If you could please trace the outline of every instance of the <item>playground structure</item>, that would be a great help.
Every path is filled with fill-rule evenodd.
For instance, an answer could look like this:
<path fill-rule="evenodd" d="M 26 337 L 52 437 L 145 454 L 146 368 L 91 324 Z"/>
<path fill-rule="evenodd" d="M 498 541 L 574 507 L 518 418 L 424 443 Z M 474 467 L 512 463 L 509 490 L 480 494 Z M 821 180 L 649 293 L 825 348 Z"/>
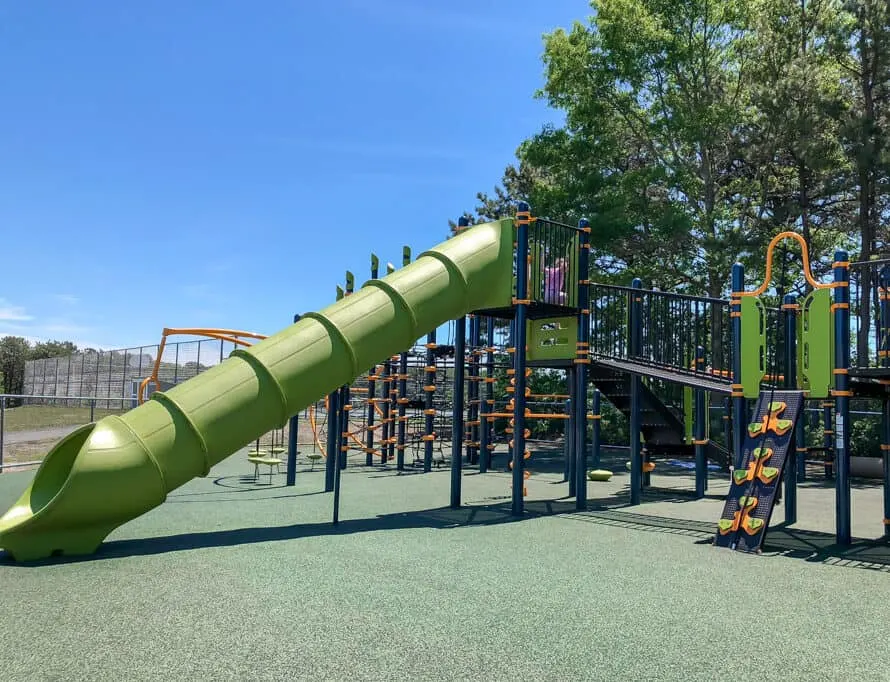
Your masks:
<path fill-rule="evenodd" d="M 796 522 L 796 484 L 803 479 L 808 452 L 798 420 L 805 400 L 818 401 L 824 417 L 823 465 L 836 482 L 836 541 L 850 544 L 850 398 L 861 395 L 883 399 L 885 529 L 890 527 L 890 401 L 886 390 L 890 382 L 890 262 L 850 263 L 844 251 L 835 253 L 832 283 L 819 283 L 812 275 L 805 242 L 796 233 L 781 233 L 768 245 L 764 283 L 746 292 L 742 265 L 733 267 L 730 300 L 643 289 L 638 278 L 628 287 L 592 283 L 588 278 L 591 227 L 585 220 L 574 226 L 532 216 L 529 207 L 521 204 L 515 218 L 470 227 L 462 220 L 457 235 L 412 260 L 406 248 L 401 267 L 378 279 L 379 262 L 372 256 L 371 279 L 357 292 L 350 272 L 334 304 L 319 312 L 295 316 L 294 324 L 271 337 L 232 330 L 164 330 L 221 337 L 240 346 L 228 359 L 183 383 L 141 400 L 153 377 L 142 381 L 138 408 L 77 429 L 52 449 L 22 497 L 0 520 L 0 545 L 18 560 L 93 552 L 112 529 L 164 502 L 166 494 L 273 429 L 288 424 L 287 485 L 295 484 L 298 414 L 307 408 L 315 424 L 313 441 L 325 458 L 325 490 L 334 493 L 334 522 L 338 520 L 340 473 L 351 450 L 365 453 L 365 465 L 417 466 L 426 471 L 447 458 L 442 443 L 450 443 L 451 507 L 461 506 L 461 474 L 466 464 L 488 472 L 500 433 L 509 449 L 507 467 L 512 473 L 511 513 L 521 515 L 533 464 L 528 444 L 535 419 L 564 424 L 567 481 L 578 511 L 587 508 L 587 468 L 599 466 L 599 401 L 605 396 L 630 422 L 630 502 L 638 505 L 659 457 L 688 458 L 695 463 L 695 497 L 706 495 L 709 462 L 731 470 L 733 487 L 715 534 L 717 544 L 748 551 L 761 547 L 777 492 L 784 485 L 785 522 Z M 769 297 L 774 250 L 786 239 L 801 244 L 802 274 L 811 291 L 799 300 L 787 295 L 778 304 Z M 850 357 L 851 272 L 861 272 L 855 302 L 876 300 L 874 355 Z M 566 393 L 534 394 L 527 383 L 534 368 L 564 372 Z M 717 399 L 725 404 L 724 449 L 710 437 L 710 406 Z M 437 344 L 436 329 L 451 322 L 454 340 Z M 588 387 L 596 386 L 588 414 Z"/>

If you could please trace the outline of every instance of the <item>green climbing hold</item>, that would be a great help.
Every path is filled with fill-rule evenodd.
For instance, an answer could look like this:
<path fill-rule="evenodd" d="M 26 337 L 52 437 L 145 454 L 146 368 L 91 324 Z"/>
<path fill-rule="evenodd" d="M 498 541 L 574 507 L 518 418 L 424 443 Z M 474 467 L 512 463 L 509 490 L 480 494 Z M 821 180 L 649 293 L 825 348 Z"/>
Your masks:
<path fill-rule="evenodd" d="M 735 521 L 731 519 L 719 519 L 718 523 L 718 527 L 720 531 L 726 532 L 732 530 L 734 525 Z"/>
<path fill-rule="evenodd" d="M 758 460 L 762 458 L 766 458 L 772 455 L 772 448 L 762 448 L 758 447 L 752 451 L 752 455 L 753 459 Z"/>
<path fill-rule="evenodd" d="M 779 429 L 784 430 L 791 428 L 793 424 L 792 420 L 786 419 L 776 419 L 776 423 Z"/>
<path fill-rule="evenodd" d="M 755 423 L 753 424 L 749 424 L 748 428 L 748 432 L 750 436 L 755 436 L 760 434 L 763 428 L 763 423 Z"/>
<path fill-rule="evenodd" d="M 742 484 L 747 480 L 748 476 L 748 471 L 744 469 L 737 469 L 733 471 L 733 478 L 736 484 Z"/>
<path fill-rule="evenodd" d="M 778 412 L 784 410 L 786 406 L 784 402 L 770 402 L 768 406 L 769 412 Z"/>
<path fill-rule="evenodd" d="M 755 518 L 749 518 L 747 521 L 747 527 L 752 531 L 757 531 L 761 529 L 764 524 L 763 520 Z"/>
<path fill-rule="evenodd" d="M 777 476 L 779 472 L 778 468 L 774 467 L 763 467 L 761 471 L 761 477 L 768 481 L 773 479 Z"/>
<path fill-rule="evenodd" d="M 756 497 L 748 496 L 741 496 L 738 501 L 741 508 L 750 508 L 755 507 L 758 501 Z"/>

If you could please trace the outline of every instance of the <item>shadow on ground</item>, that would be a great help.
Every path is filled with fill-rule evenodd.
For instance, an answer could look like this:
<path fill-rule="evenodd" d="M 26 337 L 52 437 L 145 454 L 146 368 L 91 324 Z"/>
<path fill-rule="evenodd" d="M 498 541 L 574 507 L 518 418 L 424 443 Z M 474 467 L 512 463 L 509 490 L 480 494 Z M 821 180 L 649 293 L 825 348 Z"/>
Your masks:
<path fill-rule="evenodd" d="M 0 555 L 0 563 L 22 567 L 153 555 L 207 548 L 239 546 L 312 537 L 407 529 L 447 530 L 470 527 L 515 523 L 552 516 L 574 521 L 617 526 L 634 530 L 686 536 L 694 539 L 697 545 L 713 544 L 714 523 L 643 514 L 630 511 L 624 492 L 589 501 L 587 511 L 576 511 L 574 500 L 527 501 L 523 516 L 512 516 L 509 501 L 454 509 L 446 507 L 382 515 L 370 518 L 345 520 L 336 525 L 327 522 L 279 526 L 255 527 L 197 532 L 150 538 L 109 541 L 103 544 L 95 555 L 83 557 L 60 557 L 32 563 L 15 564 L 5 555 Z M 779 526 L 771 528 L 765 544 L 764 556 L 778 556 L 834 565 L 890 572 L 890 546 L 885 541 L 858 539 L 849 547 L 838 546 L 830 534 Z M 674 491 L 647 490 L 645 497 L 654 501 L 688 501 L 688 495 L 676 496 Z"/>

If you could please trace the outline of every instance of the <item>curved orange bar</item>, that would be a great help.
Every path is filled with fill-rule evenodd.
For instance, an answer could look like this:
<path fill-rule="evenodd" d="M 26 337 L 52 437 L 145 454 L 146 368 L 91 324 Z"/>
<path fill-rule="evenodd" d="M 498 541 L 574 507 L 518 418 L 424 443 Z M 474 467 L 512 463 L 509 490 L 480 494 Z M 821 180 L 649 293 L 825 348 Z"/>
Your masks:
<path fill-rule="evenodd" d="M 137 394 L 137 401 L 140 405 L 144 403 L 145 390 L 153 382 L 157 389 L 159 385 L 158 376 L 167 337 L 173 335 L 185 335 L 202 336 L 232 343 L 236 345 L 248 346 L 252 344 L 241 337 L 262 340 L 268 337 L 257 333 L 238 330 L 211 328 L 163 328 L 162 337 L 158 347 L 158 351 L 151 375 L 141 382 Z"/>
<path fill-rule="evenodd" d="M 798 242 L 801 246 L 803 271 L 806 280 L 814 289 L 833 288 L 833 283 L 824 284 L 816 281 L 811 272 L 809 255 L 806 242 L 800 234 L 790 231 L 784 231 L 775 236 L 770 242 L 767 248 L 765 278 L 762 284 L 756 289 L 752 291 L 733 292 L 733 296 L 760 296 L 766 291 L 771 281 L 772 277 L 773 252 L 778 243 L 786 239 L 791 239 Z"/>

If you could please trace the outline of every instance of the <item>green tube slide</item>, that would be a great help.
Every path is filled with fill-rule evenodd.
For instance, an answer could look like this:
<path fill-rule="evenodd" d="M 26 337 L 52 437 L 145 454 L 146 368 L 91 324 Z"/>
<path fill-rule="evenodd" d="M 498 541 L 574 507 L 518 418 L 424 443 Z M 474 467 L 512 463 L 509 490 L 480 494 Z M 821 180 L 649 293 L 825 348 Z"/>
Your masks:
<path fill-rule="evenodd" d="M 305 314 L 300 321 L 250 348 L 234 351 L 229 359 L 168 391 L 154 393 L 151 400 L 120 416 L 110 416 L 74 431 L 53 448 L 18 501 L 0 519 L 0 546 L 16 560 L 33 560 L 56 554 L 92 554 L 113 529 L 163 503 L 167 494 L 196 476 L 206 475 L 213 466 L 339 386 L 353 381 L 362 371 L 407 348 L 427 332 L 473 310 L 510 305 L 513 252 L 513 225 L 511 219 L 478 225 L 420 255 L 415 262 L 381 279 L 369 281 L 357 292 L 318 312 Z"/>

